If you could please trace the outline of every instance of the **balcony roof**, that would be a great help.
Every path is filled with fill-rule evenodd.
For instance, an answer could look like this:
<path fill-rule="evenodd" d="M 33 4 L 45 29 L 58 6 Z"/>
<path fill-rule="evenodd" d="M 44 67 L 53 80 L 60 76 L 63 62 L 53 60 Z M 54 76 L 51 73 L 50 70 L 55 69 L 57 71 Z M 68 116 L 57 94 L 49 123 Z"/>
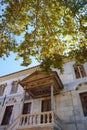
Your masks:
<path fill-rule="evenodd" d="M 42 71 L 38 71 L 36 70 L 35 72 L 25 78 L 21 81 L 20 82 L 20 83 L 26 91 L 27 89 L 29 93 L 33 98 L 36 98 L 46 96 L 50 96 L 51 90 L 50 88 L 53 83 L 54 87 L 54 94 L 58 94 L 59 93 L 62 88 L 63 90 L 63 85 L 56 71 L 52 71 L 52 72 L 48 74 L 48 73 Z"/>

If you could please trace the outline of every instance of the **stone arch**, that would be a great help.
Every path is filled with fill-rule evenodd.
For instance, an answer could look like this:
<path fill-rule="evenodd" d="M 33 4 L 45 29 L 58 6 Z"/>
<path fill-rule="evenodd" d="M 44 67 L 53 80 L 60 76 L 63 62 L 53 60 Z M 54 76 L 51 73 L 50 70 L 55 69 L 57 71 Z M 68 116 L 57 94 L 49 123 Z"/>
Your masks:
<path fill-rule="evenodd" d="M 84 83 L 80 83 L 76 86 L 76 90 L 86 90 L 87 92 L 87 82 L 82 82 Z"/>

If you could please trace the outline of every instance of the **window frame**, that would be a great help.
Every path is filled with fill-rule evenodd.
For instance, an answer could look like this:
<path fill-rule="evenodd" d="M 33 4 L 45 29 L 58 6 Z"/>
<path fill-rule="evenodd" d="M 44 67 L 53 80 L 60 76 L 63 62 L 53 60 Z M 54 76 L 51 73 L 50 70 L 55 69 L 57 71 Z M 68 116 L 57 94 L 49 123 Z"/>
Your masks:
<path fill-rule="evenodd" d="M 87 92 L 81 92 L 83 93 L 79 93 L 81 103 L 84 116 L 85 117 L 87 117 Z"/>
<path fill-rule="evenodd" d="M 41 102 L 41 112 L 48 112 L 48 111 L 51 111 L 51 98 L 45 99 L 42 100 L 42 102 Z M 49 105 L 49 106 L 48 105 Z M 47 107 L 48 106 L 48 107 Z"/>
<path fill-rule="evenodd" d="M 18 89 L 18 81 L 14 81 L 13 80 L 11 89 L 10 94 L 14 94 L 17 93 Z"/>
<path fill-rule="evenodd" d="M 0 96 L 3 96 L 5 89 L 7 85 L 7 83 L 3 84 L 1 84 L 0 87 Z"/>
<path fill-rule="evenodd" d="M 86 72 L 83 64 L 77 64 L 73 66 L 74 68 L 75 75 L 76 79 L 77 79 L 81 78 L 86 77 Z"/>
<path fill-rule="evenodd" d="M 3 116 L 2 120 L 1 125 L 9 125 L 10 123 L 13 111 L 14 105 L 12 104 L 13 105 L 6 106 Z M 10 108 L 10 109 L 9 110 L 9 108 Z"/>
<path fill-rule="evenodd" d="M 23 107 L 22 114 L 30 114 L 31 112 L 32 106 L 32 102 L 24 102 Z M 30 108 L 29 109 L 31 110 L 27 110 L 29 111 L 25 113 L 24 110 L 24 105 L 26 104 L 30 104 Z"/>

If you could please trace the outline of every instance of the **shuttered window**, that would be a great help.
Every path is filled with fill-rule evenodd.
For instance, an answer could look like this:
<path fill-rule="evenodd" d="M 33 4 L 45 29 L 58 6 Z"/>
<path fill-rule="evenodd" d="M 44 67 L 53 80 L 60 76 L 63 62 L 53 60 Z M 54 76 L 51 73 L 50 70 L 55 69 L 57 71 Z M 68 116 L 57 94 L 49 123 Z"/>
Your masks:
<path fill-rule="evenodd" d="M 47 100 L 42 100 L 42 112 L 50 111 L 51 109 L 51 100 L 49 99 Z"/>
<path fill-rule="evenodd" d="M 31 110 L 31 103 L 24 103 L 23 110 L 23 112 L 21 113 L 25 114 L 29 114 Z"/>
<path fill-rule="evenodd" d="M 83 93 L 80 94 L 80 95 L 82 106 L 84 114 L 84 116 L 87 116 L 87 92 Z"/>
<path fill-rule="evenodd" d="M 1 84 L 0 87 L 0 96 L 3 96 L 4 91 L 6 86 L 8 85 L 6 84 Z"/>
<path fill-rule="evenodd" d="M 79 65 L 75 65 L 74 68 L 75 73 L 76 77 L 77 78 L 81 78 L 86 76 L 86 73 L 83 65 L 77 64 Z"/>
<path fill-rule="evenodd" d="M 13 105 L 9 106 L 7 106 L 5 111 L 1 125 L 8 125 L 10 122 L 11 117 L 13 108 Z"/>

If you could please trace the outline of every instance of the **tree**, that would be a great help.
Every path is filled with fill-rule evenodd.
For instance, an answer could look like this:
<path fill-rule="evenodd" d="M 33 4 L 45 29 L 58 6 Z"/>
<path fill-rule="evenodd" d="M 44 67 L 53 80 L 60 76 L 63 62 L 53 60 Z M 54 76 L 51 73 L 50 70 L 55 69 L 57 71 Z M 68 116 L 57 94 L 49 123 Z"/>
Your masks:
<path fill-rule="evenodd" d="M 1 0 L 2 13 L 0 19 L 0 57 L 2 57 L 5 55 L 9 55 L 11 50 L 12 51 L 17 54 L 17 58 L 15 59 L 23 58 L 23 63 L 21 64 L 26 66 L 30 64 L 32 62 L 31 61 L 30 57 L 33 56 L 40 62 L 42 67 L 45 69 L 49 70 L 53 67 L 58 68 L 61 70 L 63 69 L 63 64 L 67 62 L 67 61 L 76 60 L 74 61 L 83 63 L 87 61 L 87 39 L 86 41 L 87 35 L 87 5 L 86 0 L 31 0 Z"/>

